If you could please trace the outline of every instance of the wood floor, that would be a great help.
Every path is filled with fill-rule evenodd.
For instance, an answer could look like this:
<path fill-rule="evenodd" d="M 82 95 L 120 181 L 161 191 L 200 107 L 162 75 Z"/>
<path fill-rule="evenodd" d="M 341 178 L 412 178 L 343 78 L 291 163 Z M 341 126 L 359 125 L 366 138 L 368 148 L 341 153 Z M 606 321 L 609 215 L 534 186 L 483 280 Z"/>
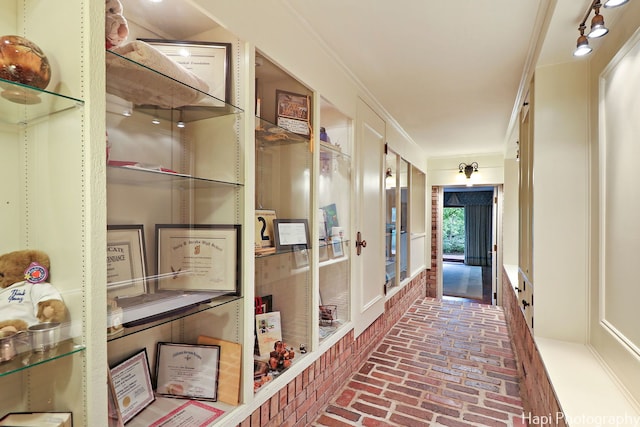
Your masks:
<path fill-rule="evenodd" d="M 492 305 L 492 281 L 491 279 L 492 269 L 489 265 L 488 267 L 482 267 L 482 284 L 483 290 L 482 294 L 482 299 L 467 298 L 455 296 L 451 296 L 443 295 L 443 299 L 450 301 L 469 302 L 487 304 Z M 455 261 L 449 259 L 446 261 Z"/>

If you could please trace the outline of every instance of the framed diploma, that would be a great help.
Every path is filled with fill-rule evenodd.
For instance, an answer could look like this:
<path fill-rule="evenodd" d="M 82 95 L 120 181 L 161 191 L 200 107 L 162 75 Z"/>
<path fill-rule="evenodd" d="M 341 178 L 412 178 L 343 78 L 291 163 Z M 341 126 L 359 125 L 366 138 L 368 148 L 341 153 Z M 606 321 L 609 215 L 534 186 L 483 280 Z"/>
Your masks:
<path fill-rule="evenodd" d="M 306 219 L 274 219 L 273 221 L 275 241 L 277 251 L 298 250 L 309 247 L 309 236 L 308 223 Z"/>
<path fill-rule="evenodd" d="M 224 291 L 239 293 L 240 275 L 239 261 L 240 255 L 240 225 L 196 225 L 156 224 L 157 257 L 157 286 L 159 290 L 208 291 Z"/>
<path fill-rule="evenodd" d="M 157 49 L 170 59 L 193 73 L 203 80 L 209 87 L 208 93 L 219 100 L 230 103 L 230 69 L 232 45 L 228 43 L 189 41 L 154 39 L 138 39 Z M 215 106 L 223 106 L 222 102 L 218 105 L 214 102 Z"/>
<path fill-rule="evenodd" d="M 117 409 L 123 423 L 127 422 L 153 402 L 155 398 L 151 381 L 148 361 L 146 349 L 143 349 L 131 357 L 113 367 L 109 370 L 110 388 L 112 388 L 115 398 Z"/>
<path fill-rule="evenodd" d="M 142 225 L 107 225 L 107 290 L 109 298 L 136 296 L 147 292 L 146 273 L 146 256 L 144 234 Z"/>
<path fill-rule="evenodd" d="M 160 342 L 157 346 L 156 365 L 157 381 L 156 394 L 174 397 L 199 399 L 217 401 L 217 395 L 219 371 L 220 345 L 197 345 Z"/>

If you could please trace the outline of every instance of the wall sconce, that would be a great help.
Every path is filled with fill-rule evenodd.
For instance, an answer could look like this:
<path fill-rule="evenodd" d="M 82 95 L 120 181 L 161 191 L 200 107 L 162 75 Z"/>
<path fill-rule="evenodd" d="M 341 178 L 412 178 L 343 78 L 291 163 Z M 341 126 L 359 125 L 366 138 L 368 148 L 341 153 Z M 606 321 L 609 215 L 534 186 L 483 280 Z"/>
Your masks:
<path fill-rule="evenodd" d="M 590 5 L 583 19 L 578 28 L 580 35 L 577 40 L 576 48 L 574 52 L 574 56 L 579 57 L 591 53 L 592 49 L 589 45 L 588 38 L 598 38 L 607 34 L 609 30 L 605 27 L 604 18 L 600 13 L 600 8 L 603 6 L 600 0 L 593 0 Z M 628 0 L 607 0 L 604 4 L 604 8 L 612 8 L 620 6 L 628 2 Z M 593 10 L 595 12 L 591 22 L 591 30 L 585 37 L 584 32 L 586 28 L 586 21 Z"/>
<path fill-rule="evenodd" d="M 391 168 L 387 168 L 385 174 L 385 178 L 390 178 L 394 175 L 392 175 L 392 170 Z"/>
<path fill-rule="evenodd" d="M 471 177 L 474 172 L 478 172 L 478 163 L 476 162 L 469 163 L 471 164 L 461 163 L 459 165 L 459 174 L 463 174 L 466 178 L 466 186 L 472 186 Z"/>

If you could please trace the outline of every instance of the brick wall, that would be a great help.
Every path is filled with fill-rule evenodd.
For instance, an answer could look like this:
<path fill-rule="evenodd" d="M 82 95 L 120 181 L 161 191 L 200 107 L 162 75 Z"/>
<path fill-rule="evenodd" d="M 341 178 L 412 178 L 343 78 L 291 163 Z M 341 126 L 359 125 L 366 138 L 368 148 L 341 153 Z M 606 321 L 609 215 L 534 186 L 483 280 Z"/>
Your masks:
<path fill-rule="evenodd" d="M 379 341 L 400 318 L 415 300 L 424 297 L 427 284 L 427 271 L 423 271 L 385 303 L 385 312 L 364 331 L 361 335 L 355 338 L 352 330 L 324 353 L 311 365 L 257 409 L 238 426 L 240 427 L 293 427 L 306 426 L 312 422 L 352 374 L 357 371 L 377 345 Z"/>
<path fill-rule="evenodd" d="M 438 233 L 439 203 L 439 187 L 432 187 L 431 216 L 432 220 L 431 231 L 431 266 L 428 272 L 426 296 L 428 297 L 437 298 L 437 293 L 438 260 L 437 257 L 439 244 Z"/>
<path fill-rule="evenodd" d="M 535 343 L 531 332 L 521 311 L 516 293 L 505 271 L 502 271 L 502 292 L 505 317 L 509 330 L 513 348 L 518 362 L 518 369 L 520 376 L 521 397 L 524 405 L 525 415 L 531 414 L 530 420 L 535 421 L 544 419 L 549 422 L 544 423 L 544 427 L 566 427 L 567 425 L 562 419 L 556 424 L 555 415 L 561 411 L 558 401 Z M 530 426 L 542 425 L 531 421 Z"/>

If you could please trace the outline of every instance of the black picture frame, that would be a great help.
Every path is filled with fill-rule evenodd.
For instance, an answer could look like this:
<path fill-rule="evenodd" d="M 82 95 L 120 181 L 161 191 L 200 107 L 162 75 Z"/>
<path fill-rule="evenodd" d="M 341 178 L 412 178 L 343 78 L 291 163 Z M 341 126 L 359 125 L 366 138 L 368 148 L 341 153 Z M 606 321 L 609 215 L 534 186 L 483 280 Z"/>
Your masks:
<path fill-rule="evenodd" d="M 107 292 L 109 297 L 128 297 L 142 295 L 148 292 L 147 274 L 146 245 L 143 224 L 134 225 L 107 225 Z M 115 252 L 124 259 L 111 259 L 111 252 Z M 119 265 L 124 263 L 125 272 Z M 116 278 L 115 282 L 111 281 Z"/>
<path fill-rule="evenodd" d="M 309 248 L 309 234 L 308 219 L 273 219 L 275 247 L 277 252 L 291 251 Z"/>
<path fill-rule="evenodd" d="M 221 347 L 217 345 L 191 344 L 164 342 L 158 342 L 156 354 L 156 394 L 169 397 L 217 401 L 218 395 Z M 210 385 L 206 381 L 211 381 Z"/>
<path fill-rule="evenodd" d="M 241 225 L 237 224 L 156 224 L 156 274 L 157 280 L 156 289 L 161 290 L 210 291 L 221 291 L 240 296 L 241 272 L 240 264 L 241 250 Z M 170 283 L 174 277 L 180 275 L 180 267 L 167 264 L 167 260 L 174 259 L 163 252 L 172 247 L 170 239 L 192 238 L 208 240 L 223 239 L 236 247 L 231 249 L 232 253 L 227 253 L 225 265 L 229 274 L 233 274 L 233 278 L 222 277 L 226 282 L 220 287 L 210 287 L 205 279 L 202 279 L 202 274 L 208 274 L 200 265 L 200 273 L 197 282 L 189 287 L 175 286 Z M 210 268 L 212 273 L 220 273 L 215 271 L 213 264 Z M 229 265 L 232 261 L 233 267 Z"/>

